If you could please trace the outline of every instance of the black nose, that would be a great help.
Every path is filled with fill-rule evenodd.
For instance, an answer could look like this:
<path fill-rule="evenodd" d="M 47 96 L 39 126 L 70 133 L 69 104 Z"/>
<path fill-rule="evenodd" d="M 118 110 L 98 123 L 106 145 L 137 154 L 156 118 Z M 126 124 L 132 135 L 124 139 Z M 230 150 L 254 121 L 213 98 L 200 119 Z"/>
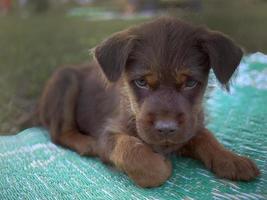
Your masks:
<path fill-rule="evenodd" d="M 175 121 L 169 120 L 160 120 L 155 123 L 155 128 L 160 134 L 165 135 L 175 134 L 178 129 L 177 123 Z"/>

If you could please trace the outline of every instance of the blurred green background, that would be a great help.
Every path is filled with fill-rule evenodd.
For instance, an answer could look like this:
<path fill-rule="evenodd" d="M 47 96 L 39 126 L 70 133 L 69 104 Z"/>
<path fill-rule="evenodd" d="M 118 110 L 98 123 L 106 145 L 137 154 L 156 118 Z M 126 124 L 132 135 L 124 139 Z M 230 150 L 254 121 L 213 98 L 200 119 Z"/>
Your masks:
<path fill-rule="evenodd" d="M 213 29 L 221 31 L 229 35 L 243 47 L 247 53 L 267 51 L 267 0 L 261 0 L 182 0 L 113 0 L 57 0 L 17 0 L 0 0 L 0 134 L 9 134 L 18 132 L 18 124 L 23 118 L 24 114 L 30 112 L 37 100 L 45 83 L 55 68 L 71 64 L 78 64 L 87 62 L 91 59 L 88 50 L 93 47 L 104 38 L 112 33 L 161 15 L 170 15 L 178 17 L 196 24 L 204 24 Z"/>

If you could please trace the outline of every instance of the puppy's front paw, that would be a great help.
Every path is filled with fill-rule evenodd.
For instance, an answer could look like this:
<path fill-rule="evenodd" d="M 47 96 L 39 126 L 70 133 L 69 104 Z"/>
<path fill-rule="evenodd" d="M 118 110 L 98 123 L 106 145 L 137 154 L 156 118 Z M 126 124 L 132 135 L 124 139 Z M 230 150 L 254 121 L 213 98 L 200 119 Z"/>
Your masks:
<path fill-rule="evenodd" d="M 213 159 L 210 166 L 212 171 L 214 171 L 216 175 L 222 178 L 225 178 L 233 180 L 249 181 L 257 177 L 260 173 L 259 169 L 257 167 L 253 161 L 245 157 L 239 156 L 230 152 L 225 152 L 222 157 L 217 157 Z"/>
<path fill-rule="evenodd" d="M 135 183 L 142 187 L 154 187 L 162 185 L 166 180 L 170 177 L 172 170 L 171 162 L 161 155 L 157 153 L 153 152 L 153 150 L 136 137 L 122 135 L 122 136 L 118 137 L 117 142 L 113 151 L 110 158 L 113 162 L 115 166 L 127 173 L 127 175 L 135 181 Z"/>
<path fill-rule="evenodd" d="M 136 164 L 136 168 L 129 171 L 128 170 L 128 174 L 139 186 L 144 187 L 156 187 L 161 185 L 170 177 L 172 170 L 172 166 L 170 161 L 162 156 L 162 155 L 155 153 L 151 151 L 148 152 L 144 151 L 142 156 L 143 156 L 142 160 L 137 166 Z"/>
<path fill-rule="evenodd" d="M 142 187 L 156 187 L 162 185 L 170 176 L 172 171 L 172 167 L 171 162 L 161 155 L 153 152 L 151 148 L 146 145 L 142 143 L 137 142 L 131 150 L 131 154 L 124 154 L 124 170 L 128 175 L 131 178 L 135 181 L 135 183 Z"/>

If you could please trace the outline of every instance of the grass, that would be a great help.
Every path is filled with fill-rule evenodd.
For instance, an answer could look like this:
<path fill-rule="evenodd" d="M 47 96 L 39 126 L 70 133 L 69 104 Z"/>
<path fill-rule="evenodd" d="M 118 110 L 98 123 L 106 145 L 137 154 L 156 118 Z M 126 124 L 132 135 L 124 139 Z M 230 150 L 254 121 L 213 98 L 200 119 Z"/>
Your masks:
<path fill-rule="evenodd" d="M 142 21 L 131 20 L 127 20 L 100 21 L 96 22 L 84 20 L 83 18 L 73 18 L 67 17 L 64 13 L 53 10 L 45 14 L 24 18 L 17 14 L 13 14 L 9 16 L 0 17 L 0 120 L 0 133 L 14 133 L 18 131 L 16 123 L 24 113 L 30 109 L 38 97 L 44 84 L 55 68 L 67 64 L 72 64 L 85 62 L 89 60 L 88 50 L 93 47 L 101 40 L 116 31 L 121 30 L 133 24 L 139 23 Z M 267 37 L 265 37 L 267 30 L 267 1 L 253 0 L 219 1 L 205 0 L 203 6 L 203 11 L 200 13 L 194 13 L 181 10 L 173 14 L 197 24 L 206 24 L 210 27 L 227 33 L 250 52 L 257 51 L 267 52 Z"/>
<path fill-rule="evenodd" d="M 0 35 L 0 83 L 1 87 L 0 92 L 0 133 L 17 132 L 16 122 L 21 116 L 24 111 L 29 109 L 39 95 L 42 87 L 49 76 L 56 67 L 66 64 L 74 64 L 89 61 L 89 49 L 93 47 L 103 38 L 116 31 L 123 29 L 133 22 L 123 22 L 119 21 L 107 22 L 90 22 L 78 19 L 70 19 L 63 16 L 35 16 L 34 18 L 20 19 L 13 16 L 0 19 L 0 24 L 1 28 Z"/>

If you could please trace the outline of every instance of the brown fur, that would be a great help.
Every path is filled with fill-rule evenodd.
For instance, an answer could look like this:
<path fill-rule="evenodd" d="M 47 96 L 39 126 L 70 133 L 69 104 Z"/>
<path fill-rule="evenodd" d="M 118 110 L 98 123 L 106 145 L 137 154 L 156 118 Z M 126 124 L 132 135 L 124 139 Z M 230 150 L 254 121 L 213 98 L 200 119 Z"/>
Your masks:
<path fill-rule="evenodd" d="M 228 178 L 234 180 L 250 180 L 259 175 L 259 171 L 253 162 L 246 158 L 237 155 L 225 149 L 204 126 L 204 116 L 202 106 L 202 100 L 206 88 L 209 72 L 212 67 L 217 78 L 222 85 L 227 86 L 229 80 L 239 63 L 242 56 L 242 50 L 230 39 L 221 33 L 212 31 L 202 27 L 195 27 L 179 20 L 171 18 L 161 18 L 154 21 L 137 26 L 115 34 L 100 44 L 95 49 L 95 61 L 87 66 L 72 68 L 65 68 L 58 70 L 47 84 L 40 101 L 38 112 L 42 124 L 50 130 L 53 142 L 72 149 L 83 155 L 99 156 L 104 162 L 111 163 L 126 173 L 139 185 L 143 187 L 152 187 L 161 185 L 171 174 L 172 169 L 170 162 L 164 155 L 173 152 L 201 160 L 211 170 L 220 177 Z"/>

